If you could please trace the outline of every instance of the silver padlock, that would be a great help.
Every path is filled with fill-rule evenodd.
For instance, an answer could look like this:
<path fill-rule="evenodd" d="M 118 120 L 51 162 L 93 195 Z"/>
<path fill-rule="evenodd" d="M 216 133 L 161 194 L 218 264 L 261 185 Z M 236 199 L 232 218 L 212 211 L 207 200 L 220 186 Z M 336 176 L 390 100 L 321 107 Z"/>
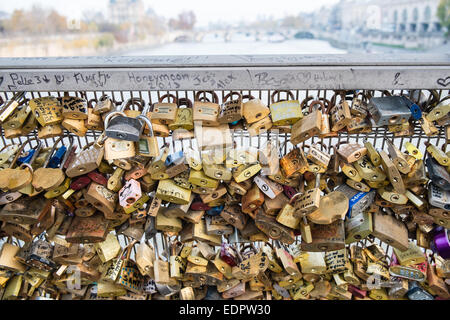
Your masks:
<path fill-rule="evenodd" d="M 387 96 L 385 97 L 376 97 L 370 99 L 367 108 L 370 115 L 374 121 L 376 127 L 401 124 L 407 122 L 411 116 L 411 112 L 404 100 L 401 96 Z"/>
<path fill-rule="evenodd" d="M 349 210 L 347 214 L 348 218 L 354 217 L 360 214 L 372 204 L 375 198 L 376 191 L 373 189 L 368 192 L 362 192 L 354 189 L 345 184 L 342 184 L 335 189 L 335 191 L 339 191 L 345 194 L 349 200 Z"/>
<path fill-rule="evenodd" d="M 112 138 L 121 140 L 134 141 L 136 142 L 139 141 L 144 125 L 140 119 L 138 118 L 129 117 L 123 112 L 126 108 L 135 103 L 138 103 L 145 106 L 141 114 L 145 116 L 148 111 L 150 106 L 145 104 L 143 100 L 135 98 L 131 98 L 126 101 L 115 111 L 109 113 L 105 118 L 104 124 L 106 136 Z"/>
<path fill-rule="evenodd" d="M 429 186 L 429 203 L 433 206 L 444 209 L 445 210 L 450 210 L 450 191 L 443 190 L 432 183 L 430 183 Z"/>

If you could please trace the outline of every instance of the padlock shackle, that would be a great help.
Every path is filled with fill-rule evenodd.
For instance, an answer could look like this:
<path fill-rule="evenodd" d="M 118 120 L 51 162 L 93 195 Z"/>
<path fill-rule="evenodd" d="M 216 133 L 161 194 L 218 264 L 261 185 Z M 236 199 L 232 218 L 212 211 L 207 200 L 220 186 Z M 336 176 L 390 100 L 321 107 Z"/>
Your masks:
<path fill-rule="evenodd" d="M 145 116 L 144 115 L 140 115 L 136 117 L 138 119 L 143 121 L 148 125 L 150 132 L 151 135 L 149 136 L 153 137 L 155 136 L 153 130 L 152 124 L 150 120 Z"/>
<path fill-rule="evenodd" d="M 42 141 L 38 138 L 28 138 L 20 147 L 15 156 L 13 160 L 10 165 L 11 170 L 13 168 L 25 147 L 27 143 L 29 144 L 31 140 L 36 140 L 38 143 L 35 149 L 35 151 L 31 159 L 30 160 L 29 164 L 32 165 L 32 164 L 41 150 L 42 146 Z"/>
<path fill-rule="evenodd" d="M 127 117 L 125 113 L 121 111 L 113 111 L 109 113 L 108 113 L 106 117 L 105 116 L 104 125 L 105 130 L 108 126 L 110 120 L 115 116 L 122 115 L 120 116 Z"/>
<path fill-rule="evenodd" d="M 178 102 L 178 100 L 176 96 L 172 94 L 168 93 L 168 94 L 163 95 L 158 99 L 158 103 L 163 103 L 163 101 L 167 98 L 170 104 L 170 98 L 174 99 L 173 100 L 173 103 L 177 104 Z"/>
<path fill-rule="evenodd" d="M 311 113 L 312 111 L 313 106 L 320 105 L 320 109 L 322 113 L 329 113 L 329 111 L 325 106 L 325 104 L 321 101 L 317 99 L 318 100 L 314 100 L 310 102 L 308 109 L 308 112 Z"/>
<path fill-rule="evenodd" d="M 219 99 L 217 94 L 213 91 L 197 91 L 195 95 L 194 101 L 204 101 L 211 102 L 210 100 L 206 98 L 206 93 L 212 94 L 211 95 L 213 99 L 213 101 L 212 102 L 217 104 L 219 103 Z M 200 99 L 200 95 L 203 93 L 204 96 L 201 98 Z"/>
<path fill-rule="evenodd" d="M 245 95 L 242 95 L 242 101 L 244 101 L 246 99 L 250 100 L 254 100 L 255 98 L 253 95 L 249 94 Z"/>
<path fill-rule="evenodd" d="M 188 98 L 186 97 L 182 97 L 184 98 L 179 98 L 178 101 L 177 107 L 178 105 L 178 107 L 183 106 L 187 106 L 187 108 L 192 108 L 193 104 L 191 100 Z"/>
<path fill-rule="evenodd" d="M 280 100 L 274 101 L 274 98 L 277 93 L 278 95 L 278 99 L 280 93 L 286 93 L 288 99 L 289 97 L 292 101 L 293 100 L 295 99 L 293 93 L 289 90 L 276 90 L 272 93 L 271 98 L 271 104 L 278 102 L 286 101 L 288 100 Z"/>
<path fill-rule="evenodd" d="M 232 99 L 234 95 L 237 95 L 240 100 L 242 101 L 242 97 L 241 93 L 240 93 L 236 91 L 233 91 L 224 96 L 223 101 L 224 102 L 225 102 L 230 98 Z"/>
<path fill-rule="evenodd" d="M 62 142 L 63 135 L 61 135 L 54 143 L 51 150 L 50 151 L 49 155 L 47 156 L 45 161 L 42 167 L 42 168 L 46 168 L 48 165 L 53 154 L 56 150 L 57 145 L 61 142 Z"/>

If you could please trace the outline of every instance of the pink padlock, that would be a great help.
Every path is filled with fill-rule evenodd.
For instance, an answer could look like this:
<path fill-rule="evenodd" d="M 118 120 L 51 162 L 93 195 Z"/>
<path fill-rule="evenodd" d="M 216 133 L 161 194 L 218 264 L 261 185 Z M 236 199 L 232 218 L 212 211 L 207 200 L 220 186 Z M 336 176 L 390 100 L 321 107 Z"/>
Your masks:
<path fill-rule="evenodd" d="M 141 198 L 142 194 L 141 187 L 139 182 L 133 179 L 131 179 L 126 182 L 124 186 L 119 192 L 119 204 L 123 207 L 127 207 L 131 205 Z"/>

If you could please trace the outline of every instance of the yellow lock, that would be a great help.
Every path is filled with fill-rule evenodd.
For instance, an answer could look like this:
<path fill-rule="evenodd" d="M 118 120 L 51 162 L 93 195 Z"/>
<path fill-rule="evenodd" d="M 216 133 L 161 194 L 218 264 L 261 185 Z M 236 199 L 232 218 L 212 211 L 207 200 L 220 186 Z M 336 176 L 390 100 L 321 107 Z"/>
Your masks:
<path fill-rule="evenodd" d="M 135 211 L 142 207 L 144 203 L 145 203 L 149 200 L 149 196 L 147 194 L 143 194 L 138 200 L 131 205 L 128 206 L 123 208 L 124 212 L 128 214 L 130 214 Z"/>
<path fill-rule="evenodd" d="M 364 179 L 368 181 L 377 182 L 386 180 L 386 176 L 378 167 L 374 167 L 370 162 L 367 157 L 362 157 L 362 158 L 358 160 L 354 163 L 354 167 L 358 172 L 359 175 Z"/>
<path fill-rule="evenodd" d="M 214 164 L 209 164 L 203 163 L 203 171 L 205 175 L 214 179 L 227 181 L 231 180 L 232 176 L 232 174 L 231 170 L 222 165 Z"/>
<path fill-rule="evenodd" d="M 156 197 L 166 201 L 178 204 L 185 204 L 189 203 L 190 198 L 191 194 L 191 190 L 185 189 L 176 185 L 173 180 L 168 179 L 164 180 L 159 180 L 158 187 L 156 191 Z"/>
<path fill-rule="evenodd" d="M 219 184 L 219 180 L 211 178 L 205 175 L 204 171 L 199 171 L 191 170 L 189 175 L 189 179 L 188 181 L 194 185 L 201 187 L 207 188 L 211 188 L 215 189 L 217 188 Z"/>
<path fill-rule="evenodd" d="M 362 178 L 358 171 L 355 168 L 352 164 L 347 164 L 343 162 L 341 162 L 340 165 L 343 173 L 349 178 L 357 182 L 361 182 Z"/>
<path fill-rule="evenodd" d="M 295 123 L 299 120 L 303 118 L 303 115 L 300 104 L 300 101 L 294 100 L 294 96 L 291 91 L 285 90 L 277 90 L 272 93 L 271 99 L 271 103 L 270 108 L 273 125 L 280 126 L 287 125 L 291 125 Z M 281 92 L 285 92 L 290 100 L 286 101 L 279 101 L 275 102 L 274 99 L 276 94 L 280 94 Z"/>
<path fill-rule="evenodd" d="M 408 142 L 406 142 L 405 145 L 405 147 L 409 155 L 410 155 L 416 159 L 419 160 L 423 159 L 423 155 L 420 151 L 420 150 L 415 147 L 412 143 Z"/>
<path fill-rule="evenodd" d="M 193 129 L 194 128 L 192 102 L 187 98 L 181 98 L 179 99 L 178 100 L 178 107 L 176 113 L 175 121 L 167 126 L 171 130 L 184 129 L 189 131 Z M 180 106 L 187 106 L 184 108 L 180 108 Z"/>
<path fill-rule="evenodd" d="M 367 141 L 364 145 L 367 150 L 367 154 L 370 160 L 375 167 L 378 167 L 380 164 L 381 166 L 381 158 L 380 156 L 373 145 L 371 143 Z"/>
<path fill-rule="evenodd" d="M 300 219 L 295 216 L 294 215 L 294 214 L 296 210 L 292 205 L 288 204 L 286 204 L 280 211 L 277 216 L 276 219 L 279 223 L 293 229 L 297 229 L 298 226 L 300 222 Z"/>
<path fill-rule="evenodd" d="M 233 173 L 233 177 L 236 182 L 239 183 L 241 182 L 249 179 L 258 173 L 261 169 L 262 168 L 258 161 L 256 163 L 248 165 L 242 165 L 237 168 Z"/>
<path fill-rule="evenodd" d="M 450 112 L 450 103 L 445 103 L 444 101 L 449 99 L 448 96 L 441 100 L 439 104 L 435 107 L 425 116 L 427 120 L 431 122 L 436 121 L 447 116 Z"/>
<path fill-rule="evenodd" d="M 62 114 L 62 107 L 57 98 L 49 96 L 43 97 L 30 100 L 29 105 L 37 120 L 42 127 L 47 125 L 60 123 L 63 119 Z"/>
<path fill-rule="evenodd" d="M 425 143 L 427 144 L 427 148 L 426 149 L 430 154 L 440 165 L 445 166 L 449 166 L 450 164 L 450 159 L 447 155 L 447 154 L 433 145 L 428 143 L 429 144 Z"/>

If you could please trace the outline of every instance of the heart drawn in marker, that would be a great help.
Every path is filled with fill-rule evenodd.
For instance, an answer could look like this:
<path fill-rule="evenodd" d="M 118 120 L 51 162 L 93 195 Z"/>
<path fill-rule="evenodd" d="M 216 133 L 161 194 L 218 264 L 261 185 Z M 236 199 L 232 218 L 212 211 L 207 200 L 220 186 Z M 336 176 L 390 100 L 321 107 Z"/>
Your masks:
<path fill-rule="evenodd" d="M 447 87 L 449 84 L 450 86 L 450 76 L 449 76 L 444 79 L 444 78 L 437 79 L 437 84 L 442 85 L 440 86 Z"/>

